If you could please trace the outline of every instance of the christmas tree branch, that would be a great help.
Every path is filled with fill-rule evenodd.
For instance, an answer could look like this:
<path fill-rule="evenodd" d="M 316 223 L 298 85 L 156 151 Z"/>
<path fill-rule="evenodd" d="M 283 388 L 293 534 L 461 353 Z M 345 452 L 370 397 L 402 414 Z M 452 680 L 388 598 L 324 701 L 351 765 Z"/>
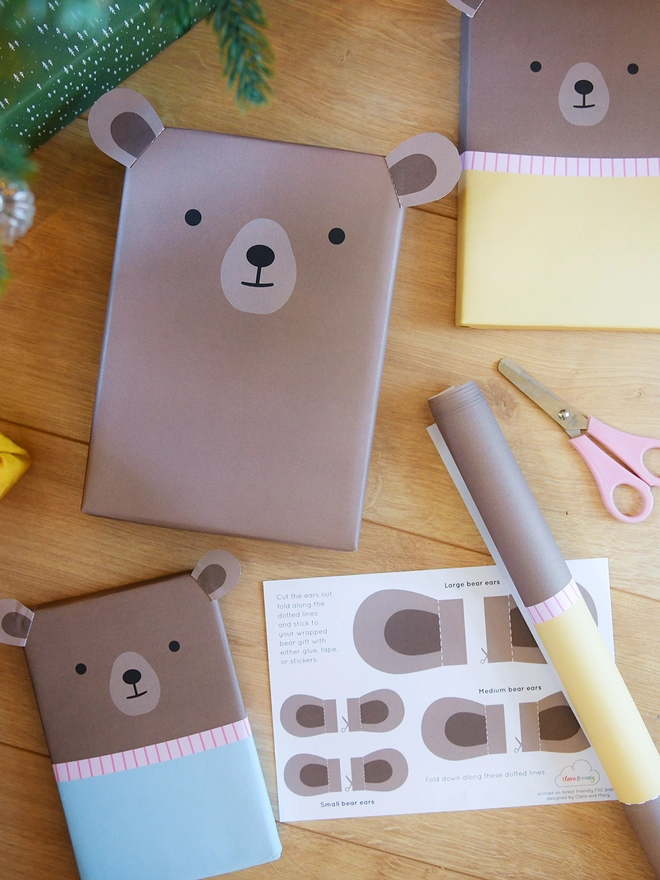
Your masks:
<path fill-rule="evenodd" d="M 218 0 L 215 12 L 209 15 L 218 34 L 221 56 L 224 63 L 224 74 L 227 78 L 229 88 L 236 86 L 236 97 L 239 105 L 253 104 L 257 105 L 265 103 L 271 90 L 269 82 L 273 74 L 274 56 L 269 43 L 263 32 L 268 25 L 258 0 Z"/>

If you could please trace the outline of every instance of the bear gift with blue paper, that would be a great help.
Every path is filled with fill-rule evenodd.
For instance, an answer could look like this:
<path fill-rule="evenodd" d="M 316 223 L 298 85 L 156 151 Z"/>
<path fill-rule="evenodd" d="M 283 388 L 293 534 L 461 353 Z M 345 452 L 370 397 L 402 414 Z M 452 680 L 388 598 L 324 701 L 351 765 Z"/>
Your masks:
<path fill-rule="evenodd" d="M 460 149 L 463 167 L 459 189 L 459 227 L 457 279 L 457 324 L 478 327 L 576 328 L 660 330 L 660 299 L 657 288 L 660 271 L 660 127 L 656 110 L 660 96 L 660 63 L 657 50 L 660 8 L 655 0 L 478 0 L 448 0 L 465 13 L 462 24 Z"/>
<path fill-rule="evenodd" d="M 250 726 L 244 708 L 217 600 L 234 586 L 241 572 L 236 558 L 225 550 L 207 552 L 190 574 L 185 573 L 30 609 L 13 599 L 0 599 L 0 642 L 24 648 L 81 880 L 197 880 L 278 859 L 281 847 Z"/>

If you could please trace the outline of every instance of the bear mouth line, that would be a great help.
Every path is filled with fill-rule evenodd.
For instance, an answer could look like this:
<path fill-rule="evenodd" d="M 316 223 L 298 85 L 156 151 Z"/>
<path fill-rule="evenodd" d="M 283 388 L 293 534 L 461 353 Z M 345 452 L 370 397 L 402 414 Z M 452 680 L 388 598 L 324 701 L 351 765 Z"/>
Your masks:
<path fill-rule="evenodd" d="M 596 104 L 586 104 L 586 95 L 585 97 L 584 95 L 582 104 L 576 105 L 572 105 L 574 109 L 591 109 L 596 107 Z"/>

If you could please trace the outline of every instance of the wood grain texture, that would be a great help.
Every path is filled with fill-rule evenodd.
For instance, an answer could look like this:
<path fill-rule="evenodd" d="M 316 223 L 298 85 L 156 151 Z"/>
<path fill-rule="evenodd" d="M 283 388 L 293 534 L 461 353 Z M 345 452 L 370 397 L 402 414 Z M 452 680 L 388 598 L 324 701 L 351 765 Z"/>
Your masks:
<path fill-rule="evenodd" d="M 280 578 L 489 564 L 489 556 L 427 435 L 429 395 L 472 378 L 481 385 L 566 558 L 604 556 L 610 559 L 618 663 L 656 743 L 660 743 L 660 662 L 656 643 L 660 624 L 660 513 L 633 527 L 618 523 L 605 512 L 588 471 L 557 428 L 497 373 L 496 361 L 508 355 L 584 410 L 624 430 L 660 435 L 660 339 L 657 334 L 457 329 L 454 324 L 456 197 L 407 213 L 377 421 L 360 549 L 348 554 L 161 529 L 83 516 L 80 503 L 124 170 L 94 147 L 80 118 L 36 151 L 41 170 L 34 186 L 38 207 L 35 227 L 9 253 L 14 280 L 0 303 L 0 430 L 30 451 L 34 466 L 0 504 L 0 593 L 32 605 L 191 568 L 206 550 L 224 545 L 240 558 L 244 571 L 240 586 L 223 601 L 223 613 L 274 809 L 276 793 L 261 582 Z M 268 107 L 240 112 L 223 82 L 214 34 L 204 22 L 128 79 L 156 107 L 165 124 L 385 154 L 407 137 L 427 129 L 457 138 L 460 15 L 443 0 L 343 0 L 328 5 L 314 0 L 265 0 L 278 65 L 273 97 Z M 244 877 L 451 880 L 534 880 L 569 877 L 579 880 L 648 880 L 652 875 L 618 804 L 603 803 L 302 823 L 279 826 L 284 847 L 281 861 L 244 872 Z M 0 646 L 0 880 L 75 880 L 77 875 L 22 651 Z"/>

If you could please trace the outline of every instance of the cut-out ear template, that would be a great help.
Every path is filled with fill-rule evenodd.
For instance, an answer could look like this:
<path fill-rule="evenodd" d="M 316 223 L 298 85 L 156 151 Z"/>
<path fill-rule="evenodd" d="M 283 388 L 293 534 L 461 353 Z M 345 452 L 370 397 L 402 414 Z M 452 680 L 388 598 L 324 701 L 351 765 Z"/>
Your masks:
<path fill-rule="evenodd" d="M 362 659 L 371 666 L 384 672 L 402 674 L 443 666 L 467 664 L 463 599 L 438 600 L 412 591 L 396 590 L 384 590 L 372 594 L 360 605 L 354 619 L 353 636 L 355 646 Z"/>
<path fill-rule="evenodd" d="M 460 177 L 461 169 L 460 157 L 454 145 L 441 135 L 434 133 L 422 133 L 411 138 L 392 151 L 385 159 L 400 203 L 404 207 L 409 207 L 440 199 L 451 191 Z"/>
<path fill-rule="evenodd" d="M 487 659 L 489 663 L 505 662 L 546 663 L 545 659 L 532 632 L 528 626 L 513 597 L 509 596 L 484 597 L 484 609 L 487 644 Z M 587 589 L 578 584 L 577 585 L 596 624 L 598 620 L 597 610 L 593 599 Z"/>
<path fill-rule="evenodd" d="M 405 713 L 403 701 L 397 693 L 390 689 L 380 689 L 368 693 L 358 698 L 348 698 L 347 703 L 347 725 L 349 731 L 388 732 L 396 728 L 403 720 Z"/>
<path fill-rule="evenodd" d="M 295 694 L 286 699 L 282 705 L 280 712 L 280 721 L 285 730 L 295 736 L 304 737 L 328 733 L 336 733 L 338 729 L 336 700 L 323 700 L 313 696 L 301 694 Z"/>
<path fill-rule="evenodd" d="M 451 5 L 469 17 L 473 17 L 481 5 L 484 0 L 447 0 Z"/>
<path fill-rule="evenodd" d="M 422 738 L 427 748 L 438 757 L 448 760 L 463 760 L 490 754 L 502 754 L 506 752 L 506 739 L 504 709 L 503 705 L 486 705 L 463 698 L 448 697 L 439 699 L 430 705 L 424 714 L 422 721 Z"/>
<path fill-rule="evenodd" d="M 68 601 L 43 605 L 33 612 L 14 599 L 0 599 L 0 641 L 24 648 L 55 775 L 81 876 L 97 880 L 105 877 L 142 877 L 147 863 L 153 876 L 199 877 L 223 873 L 278 858 L 280 846 L 265 784 L 239 688 L 217 597 L 235 585 L 241 571 L 237 559 L 227 551 L 210 551 L 200 561 L 194 571 L 91 594 Z M 180 840 L 180 827 L 186 827 L 186 842 L 179 847 L 163 846 L 163 840 Z M 157 821 L 145 814 L 145 805 L 155 805 Z M 240 784 L 240 798 L 231 786 Z"/>
<path fill-rule="evenodd" d="M 536 702 L 521 703 L 519 707 L 521 730 L 521 751 L 577 752 L 589 748 L 590 744 L 562 691 Z"/>
<path fill-rule="evenodd" d="M 489 663 L 517 661 L 531 663 L 546 663 L 545 659 L 537 644 L 534 636 L 523 617 L 512 596 L 484 597 L 484 608 L 487 643 L 487 658 Z"/>
<path fill-rule="evenodd" d="M 99 149 L 125 166 L 125 178 L 83 501 L 84 513 L 165 526 L 346 550 L 357 548 L 392 294 L 406 207 L 439 198 L 453 188 L 461 172 L 458 151 L 443 135 L 426 133 L 414 136 L 384 156 L 164 126 L 145 97 L 122 87 L 101 97 L 89 113 L 89 133 Z"/>
<path fill-rule="evenodd" d="M 388 732 L 396 728 L 404 718 L 405 712 L 403 701 L 397 693 L 389 689 L 381 689 L 367 693 L 360 697 L 347 698 L 347 717 L 342 732 Z M 302 694 L 294 694 L 285 700 L 280 711 L 280 721 L 285 730 L 295 736 L 305 737 L 338 732 L 337 711 L 337 703 L 335 699 L 324 700 L 314 696 Z"/>
<path fill-rule="evenodd" d="M 0 642 L 14 646 L 24 647 L 26 643 L 34 617 L 34 613 L 15 599 L 0 599 Z"/>
<path fill-rule="evenodd" d="M 351 757 L 351 788 L 355 791 L 367 790 L 378 791 L 392 791 L 402 786 L 408 777 L 408 764 L 402 753 L 392 748 L 378 750 L 361 757 Z"/>
<path fill-rule="evenodd" d="M 313 754 L 298 754 L 289 759 L 284 769 L 284 781 L 288 788 L 296 794 L 304 796 L 311 796 L 333 792 L 338 792 L 342 790 L 340 767 L 340 762 L 338 758 L 327 759 Z"/>

